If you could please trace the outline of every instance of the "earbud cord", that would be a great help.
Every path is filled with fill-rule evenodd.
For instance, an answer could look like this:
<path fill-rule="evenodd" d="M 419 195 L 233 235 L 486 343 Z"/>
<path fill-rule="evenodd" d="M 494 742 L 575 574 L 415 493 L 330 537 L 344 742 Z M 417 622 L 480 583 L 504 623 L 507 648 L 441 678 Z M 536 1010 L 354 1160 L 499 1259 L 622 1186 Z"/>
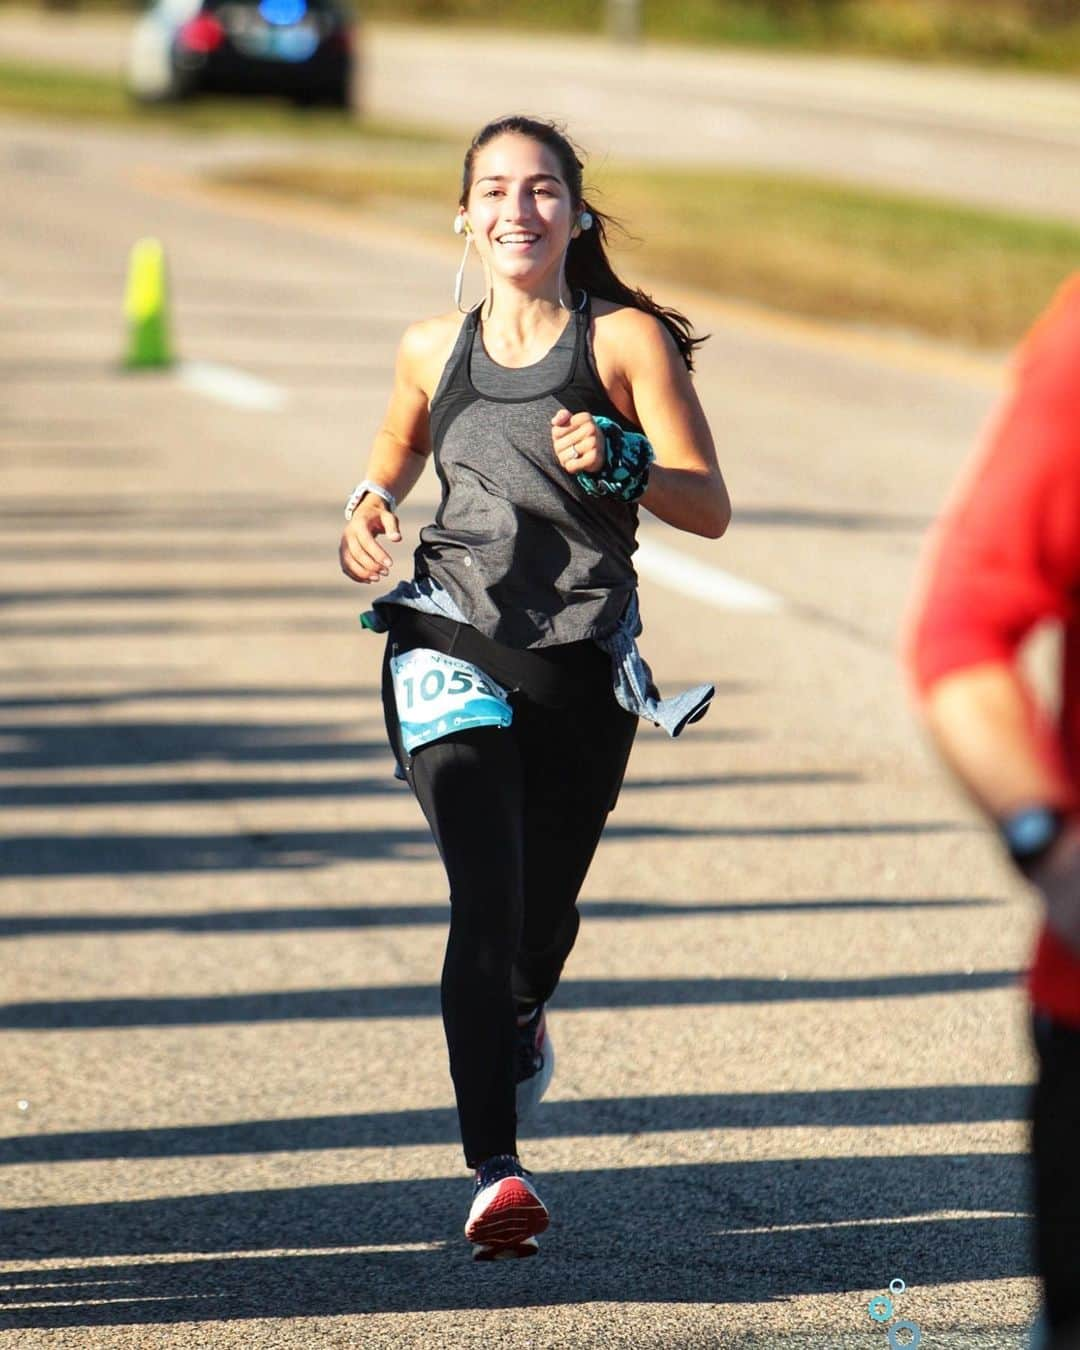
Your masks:
<path fill-rule="evenodd" d="M 558 283 L 558 303 L 560 308 L 568 311 L 570 307 L 566 305 L 563 299 L 563 291 L 565 285 L 569 289 L 566 282 L 565 275 L 565 265 L 570 245 L 573 240 L 572 233 L 568 240 L 561 259 L 560 263 Z M 573 294 L 571 290 L 570 297 L 571 305 L 573 301 Z"/>
<path fill-rule="evenodd" d="M 460 265 L 456 276 L 454 293 L 456 306 L 459 312 L 466 313 L 470 311 L 462 309 L 461 300 L 463 290 L 464 274 L 470 249 L 472 245 L 472 236 L 470 231 L 466 231 L 465 245 Z"/>
<path fill-rule="evenodd" d="M 574 239 L 572 231 L 560 261 L 558 289 L 558 305 L 564 310 L 569 310 L 572 306 L 574 310 L 583 309 L 587 299 L 587 292 L 583 291 L 581 303 L 573 306 L 573 292 L 565 280 L 565 266 L 569 248 Z M 581 232 L 593 225 L 592 213 L 583 212 L 578 221 L 578 227 Z M 563 302 L 563 291 L 564 283 L 569 292 L 571 303 L 569 307 Z M 582 220 L 587 221 L 587 224 L 581 225 Z"/>
<path fill-rule="evenodd" d="M 566 285 L 565 274 L 565 265 L 570 245 L 573 241 L 573 234 L 568 239 L 560 262 L 557 297 L 559 307 L 565 310 L 583 308 L 587 297 L 587 292 L 583 292 L 581 305 L 573 305 L 573 291 L 570 292 L 571 307 L 563 301 L 563 290 Z M 468 313 L 471 309 L 463 309 L 461 303 L 464 280 L 464 274 L 472 241 L 471 231 L 466 230 L 466 242 L 455 281 L 454 297 L 456 306 L 459 312 Z M 480 316 L 482 322 L 490 317 L 493 305 L 493 289 L 487 267 L 484 265 L 485 281 L 485 297 Z"/>

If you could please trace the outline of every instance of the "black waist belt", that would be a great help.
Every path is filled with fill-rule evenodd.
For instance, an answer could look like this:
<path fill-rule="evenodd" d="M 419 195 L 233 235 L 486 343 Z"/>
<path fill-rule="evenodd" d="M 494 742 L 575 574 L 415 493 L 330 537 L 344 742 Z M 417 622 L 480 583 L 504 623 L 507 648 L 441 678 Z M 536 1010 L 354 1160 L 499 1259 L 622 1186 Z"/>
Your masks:
<path fill-rule="evenodd" d="M 611 689 L 610 659 L 592 639 L 537 649 L 512 648 L 487 637 L 469 625 L 397 605 L 387 607 L 390 624 L 390 638 L 396 652 L 404 652 L 417 647 L 428 647 L 471 663 L 512 692 L 519 690 L 543 707 L 563 707 L 582 697 L 593 696 L 604 682 Z"/>

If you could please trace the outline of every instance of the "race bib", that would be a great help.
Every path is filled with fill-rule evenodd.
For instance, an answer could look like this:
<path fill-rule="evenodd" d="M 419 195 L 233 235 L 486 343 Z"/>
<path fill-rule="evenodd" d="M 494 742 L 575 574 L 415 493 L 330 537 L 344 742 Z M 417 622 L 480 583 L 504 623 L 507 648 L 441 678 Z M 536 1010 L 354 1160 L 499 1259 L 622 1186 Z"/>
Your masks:
<path fill-rule="evenodd" d="M 512 710 L 507 701 L 507 692 L 472 664 L 431 649 L 417 648 L 391 659 L 390 664 L 403 747 L 410 754 L 418 747 L 457 731 L 483 726 L 508 727 L 512 720 Z"/>

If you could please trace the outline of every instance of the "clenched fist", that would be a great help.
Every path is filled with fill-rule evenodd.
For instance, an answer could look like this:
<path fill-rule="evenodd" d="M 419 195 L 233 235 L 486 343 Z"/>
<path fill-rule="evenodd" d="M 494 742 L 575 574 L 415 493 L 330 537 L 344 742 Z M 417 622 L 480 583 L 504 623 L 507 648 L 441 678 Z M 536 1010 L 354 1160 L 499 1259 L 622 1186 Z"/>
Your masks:
<path fill-rule="evenodd" d="M 591 414 L 586 412 L 572 414 L 566 409 L 560 409 L 552 419 L 552 439 L 555 456 L 565 471 L 572 474 L 584 472 L 595 475 L 606 467 L 606 446 L 603 434 L 596 425 Z"/>

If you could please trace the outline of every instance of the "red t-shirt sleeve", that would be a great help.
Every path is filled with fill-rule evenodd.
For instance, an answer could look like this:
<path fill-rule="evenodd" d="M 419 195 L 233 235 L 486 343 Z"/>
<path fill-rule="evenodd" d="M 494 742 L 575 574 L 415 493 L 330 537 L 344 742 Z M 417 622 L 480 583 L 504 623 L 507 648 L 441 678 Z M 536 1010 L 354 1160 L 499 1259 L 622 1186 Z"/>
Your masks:
<path fill-rule="evenodd" d="M 947 673 L 976 664 L 1011 660 L 1024 636 L 1041 620 L 1074 618 L 1080 581 L 1080 274 L 1067 284 L 1029 335 L 1018 355 L 1012 391 L 994 418 L 985 441 L 965 470 L 927 543 L 920 581 L 907 626 L 906 657 L 917 686 L 922 692 Z"/>

